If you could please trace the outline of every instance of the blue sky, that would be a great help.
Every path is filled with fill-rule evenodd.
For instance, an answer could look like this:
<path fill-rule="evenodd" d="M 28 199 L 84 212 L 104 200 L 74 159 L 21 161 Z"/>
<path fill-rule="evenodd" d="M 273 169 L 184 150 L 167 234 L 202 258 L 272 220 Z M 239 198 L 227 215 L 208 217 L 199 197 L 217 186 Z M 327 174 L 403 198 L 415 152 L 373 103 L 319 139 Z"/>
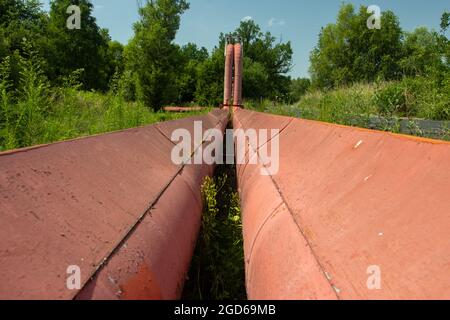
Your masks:
<path fill-rule="evenodd" d="M 190 9 L 183 15 L 181 26 L 175 42 L 182 44 L 193 42 L 210 50 L 217 44 L 220 31 L 226 33 L 234 30 L 243 18 L 250 17 L 262 27 L 263 31 L 269 31 L 278 38 L 282 37 L 283 41 L 291 41 L 294 51 L 292 77 L 308 77 L 309 54 L 316 44 L 321 27 L 335 21 L 338 10 L 343 1 L 339 0 L 190 0 Z M 438 30 L 441 16 L 445 10 L 450 11 L 450 0 L 372 0 L 366 1 L 354 0 L 349 2 L 357 5 L 377 5 L 383 10 L 393 10 L 399 18 L 403 30 L 411 31 L 420 26 L 425 26 Z M 93 0 L 95 7 L 94 14 L 100 26 L 109 29 L 112 40 L 117 40 L 125 44 L 133 35 L 132 25 L 138 18 L 136 0 Z M 42 1 L 48 10 L 48 1 Z"/>

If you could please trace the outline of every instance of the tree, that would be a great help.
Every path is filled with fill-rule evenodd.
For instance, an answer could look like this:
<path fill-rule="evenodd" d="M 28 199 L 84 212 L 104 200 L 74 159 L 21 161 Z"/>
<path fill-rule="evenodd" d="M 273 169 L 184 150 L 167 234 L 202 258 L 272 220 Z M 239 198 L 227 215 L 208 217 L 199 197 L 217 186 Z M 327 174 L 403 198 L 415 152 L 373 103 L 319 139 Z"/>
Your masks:
<path fill-rule="evenodd" d="M 244 96 L 247 98 L 257 99 L 273 97 L 277 96 L 277 94 L 273 92 L 269 80 L 269 76 L 265 67 L 261 62 L 255 61 L 250 58 L 245 56 L 244 61 L 243 80 Z"/>
<path fill-rule="evenodd" d="M 410 33 L 406 32 L 404 37 L 403 46 L 403 56 L 400 61 L 400 65 L 404 76 L 425 76 L 430 77 L 440 82 L 448 78 L 447 72 L 450 70 L 450 48 L 448 39 L 445 34 L 450 22 L 450 13 L 444 12 L 441 19 L 441 32 L 431 31 L 424 27 L 420 27 Z"/>
<path fill-rule="evenodd" d="M 158 111 L 165 104 L 177 100 L 176 83 L 173 79 L 176 79 L 181 57 L 179 53 L 179 47 L 173 43 L 180 24 L 180 17 L 183 12 L 189 8 L 189 4 L 184 0 L 149 0 L 144 7 L 139 9 L 140 19 L 134 26 L 135 33 L 134 38 L 130 41 L 127 59 L 128 67 L 136 74 L 137 82 L 137 90 L 138 98 L 148 106 Z"/>
<path fill-rule="evenodd" d="M 442 33 L 445 33 L 450 26 L 450 12 L 446 12 L 448 11 L 444 12 L 441 19 L 441 23 L 440 25 Z"/>
<path fill-rule="evenodd" d="M 439 38 L 439 34 L 424 27 L 420 27 L 411 33 L 405 33 L 405 39 L 403 43 L 403 57 L 400 61 L 400 65 L 404 76 L 424 76 L 438 70 L 442 69 L 443 65 L 442 57 L 442 53 L 440 49 Z"/>
<path fill-rule="evenodd" d="M 308 91 L 311 85 L 311 83 L 310 79 L 306 78 L 299 78 L 297 79 L 293 79 L 291 82 L 290 91 L 291 101 L 294 102 L 299 101 L 302 96 Z"/>
<path fill-rule="evenodd" d="M 21 56 L 25 53 L 24 40 L 36 50 L 40 55 L 45 44 L 45 32 L 47 28 L 47 16 L 42 10 L 39 0 L 0 0 L 0 62 L 9 56 L 9 78 L 12 82 L 12 87 L 17 88 L 20 76 L 20 68 L 19 64 Z"/>
<path fill-rule="evenodd" d="M 292 69 L 292 55 L 293 53 L 290 42 L 284 43 L 276 43 L 276 39 L 268 32 L 264 34 L 254 21 L 250 20 L 241 22 L 239 27 L 231 34 L 233 38 L 241 40 L 244 50 L 243 90 L 244 98 L 250 99 L 271 98 L 284 98 L 288 96 L 290 80 L 287 74 Z M 214 49 L 210 58 L 208 59 L 200 66 L 195 97 L 200 103 L 210 105 L 217 105 L 222 101 L 223 87 L 225 36 L 224 34 L 219 34 L 219 44 Z"/>
<path fill-rule="evenodd" d="M 197 44 L 189 43 L 180 49 L 181 61 L 181 69 L 178 76 L 177 81 L 178 93 L 177 102 L 181 103 L 186 102 L 192 102 L 195 98 L 195 94 L 198 77 L 199 69 L 200 65 L 206 61 L 209 57 L 207 49 L 203 47 L 198 49 Z"/>
<path fill-rule="evenodd" d="M 381 18 L 381 29 L 369 29 L 366 24 L 370 16 L 365 6 L 360 7 L 359 13 L 356 13 L 352 4 L 343 4 L 339 12 L 336 23 L 327 25 L 320 33 L 318 45 L 312 52 L 310 58 L 311 64 L 310 69 L 313 85 L 320 88 L 329 88 L 361 81 L 372 81 L 378 78 L 388 79 L 395 79 L 401 75 L 398 63 L 401 57 L 402 47 L 402 33 L 398 19 L 392 11 L 383 12 Z"/>
<path fill-rule="evenodd" d="M 262 33 L 260 27 L 252 20 L 241 22 L 239 27 L 234 31 L 233 36 L 241 39 L 244 47 L 244 71 L 243 80 L 244 94 L 246 98 L 274 98 L 284 96 L 288 93 L 288 86 L 289 80 L 286 74 L 292 69 L 292 59 L 293 51 L 290 42 L 284 43 L 280 42 L 276 44 L 276 38 L 272 36 L 270 32 Z"/>
<path fill-rule="evenodd" d="M 213 49 L 211 56 L 198 66 L 198 76 L 196 84 L 195 99 L 200 105 L 209 106 L 217 106 L 223 102 L 223 88 L 224 66 L 225 62 L 224 53 L 224 39 L 223 44 Z"/>
<path fill-rule="evenodd" d="M 448 38 L 447 38 L 445 34 L 450 26 L 450 12 L 444 12 L 441 19 L 441 35 L 439 38 L 440 45 L 444 58 L 447 69 L 450 69 L 450 42 Z"/>
<path fill-rule="evenodd" d="M 46 58 L 48 65 L 50 79 L 56 82 L 61 82 L 61 80 L 77 70 L 83 69 L 81 81 L 84 85 L 84 89 L 94 89 L 107 90 L 110 78 L 114 72 L 113 67 L 108 64 L 108 45 L 110 38 L 107 30 L 99 28 L 94 17 L 92 15 L 93 6 L 91 2 L 87 0 L 52 0 L 50 3 L 50 12 L 48 34 L 48 41 L 45 52 Z M 70 5 L 76 5 L 80 7 L 81 11 L 81 29 L 69 29 L 67 26 L 67 21 L 70 15 L 66 12 Z"/>

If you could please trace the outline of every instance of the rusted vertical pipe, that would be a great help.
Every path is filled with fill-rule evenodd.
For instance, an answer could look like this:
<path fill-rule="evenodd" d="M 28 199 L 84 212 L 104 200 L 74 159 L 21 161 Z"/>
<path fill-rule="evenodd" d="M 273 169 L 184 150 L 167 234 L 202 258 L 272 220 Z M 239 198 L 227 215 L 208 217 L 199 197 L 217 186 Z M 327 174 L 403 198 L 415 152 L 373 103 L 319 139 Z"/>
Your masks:
<path fill-rule="evenodd" d="M 227 44 L 226 46 L 225 57 L 225 63 L 224 90 L 224 100 L 223 105 L 228 107 L 231 103 L 232 85 L 232 77 L 233 63 L 234 49 L 234 45 L 232 44 Z"/>
<path fill-rule="evenodd" d="M 234 45 L 234 93 L 233 98 L 234 98 L 233 102 L 234 106 L 241 107 L 242 105 L 242 83 L 243 61 L 243 49 L 241 44 L 239 43 L 238 43 Z"/>

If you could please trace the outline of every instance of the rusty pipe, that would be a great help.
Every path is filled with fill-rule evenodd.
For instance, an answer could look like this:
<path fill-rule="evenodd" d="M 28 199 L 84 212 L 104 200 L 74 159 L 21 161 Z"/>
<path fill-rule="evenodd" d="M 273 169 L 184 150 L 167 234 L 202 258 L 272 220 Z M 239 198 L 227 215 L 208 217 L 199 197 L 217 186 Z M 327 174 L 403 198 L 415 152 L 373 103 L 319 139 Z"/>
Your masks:
<path fill-rule="evenodd" d="M 242 105 L 242 83 L 243 61 L 243 49 L 242 44 L 238 43 L 234 45 L 234 88 L 233 101 L 233 105 L 237 107 L 241 107 Z"/>
<path fill-rule="evenodd" d="M 225 63 L 224 90 L 224 100 L 223 104 L 224 106 L 228 106 L 231 104 L 232 86 L 233 64 L 234 48 L 233 44 L 227 44 L 226 46 L 225 57 Z"/>
<path fill-rule="evenodd" d="M 444 300 L 450 297 L 449 275 L 450 225 L 450 163 L 444 159 L 450 159 L 450 142 L 397 135 L 382 132 L 264 114 L 236 108 L 232 125 L 245 131 L 251 128 L 279 129 L 279 172 L 266 176 L 261 174 L 261 169 L 267 170 L 271 165 L 265 165 L 262 156 L 273 144 L 255 148 L 258 152 L 258 164 L 237 164 L 237 174 L 241 203 L 246 271 L 247 296 L 250 300 L 355 299 L 383 300 L 390 299 L 431 299 Z M 336 159 L 331 164 L 327 159 Z"/>
<path fill-rule="evenodd" d="M 0 300 L 47 299 L 56 300 L 81 299 L 180 299 L 201 224 L 201 197 L 200 186 L 204 177 L 213 173 L 214 166 L 205 164 L 193 166 L 174 164 L 171 155 L 174 145 L 169 139 L 173 131 L 182 127 L 194 134 L 196 121 L 202 121 L 200 136 L 206 135 L 206 130 L 217 128 L 223 132 L 228 122 L 228 111 L 216 109 L 209 114 L 193 118 L 187 118 L 144 127 L 63 142 L 0 153 L 0 253 Z M 193 147 L 200 142 L 191 142 Z"/>

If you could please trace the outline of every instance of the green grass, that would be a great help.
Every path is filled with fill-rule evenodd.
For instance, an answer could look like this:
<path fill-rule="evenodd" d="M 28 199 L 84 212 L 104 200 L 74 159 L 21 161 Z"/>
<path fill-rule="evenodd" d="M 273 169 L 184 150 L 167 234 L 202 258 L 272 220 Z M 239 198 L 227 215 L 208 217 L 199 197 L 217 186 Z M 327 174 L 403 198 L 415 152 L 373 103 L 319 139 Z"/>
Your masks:
<path fill-rule="evenodd" d="M 329 91 L 315 91 L 305 94 L 300 101 L 292 105 L 276 103 L 266 100 L 256 102 L 247 100 L 244 105 L 248 108 L 263 112 L 346 125 L 370 128 L 370 118 L 374 116 L 381 116 L 383 120 L 378 129 L 386 131 L 399 132 L 398 120 L 400 117 L 450 121 L 450 80 L 438 83 L 434 80 L 426 78 L 406 78 L 397 82 L 383 82 L 368 84 L 358 84 Z M 412 130 L 412 133 L 416 132 L 420 136 L 420 130 Z M 448 137 L 448 133 L 444 132 L 442 138 Z"/>
<path fill-rule="evenodd" d="M 124 129 L 191 116 L 200 112 L 192 112 L 183 114 L 162 112 L 154 112 L 137 102 L 128 102 L 118 96 L 91 92 L 83 92 L 68 88 L 53 89 L 49 96 L 41 101 L 33 96 L 15 103 L 9 100 L 6 94 L 0 94 L 4 99 L 0 98 L 3 114 L 8 115 L 0 125 L 0 151 L 75 138 Z"/>
<path fill-rule="evenodd" d="M 373 86 L 369 85 L 360 84 L 352 87 L 342 88 L 332 91 L 325 92 L 321 91 L 316 91 L 305 94 L 298 103 L 293 105 L 281 104 L 276 104 L 269 101 L 263 101 L 259 103 L 249 102 L 245 103 L 246 107 L 264 112 L 268 112 L 276 114 L 292 116 L 302 118 L 322 121 L 343 124 L 348 124 L 350 120 L 356 115 L 367 114 L 372 114 L 376 113 L 376 107 L 371 101 L 375 91 Z"/>
<path fill-rule="evenodd" d="M 75 79 L 63 87 L 50 87 L 49 83 L 41 70 L 41 61 L 34 59 L 35 55 L 31 54 L 26 58 L 20 58 L 20 84 L 13 84 L 10 80 L 11 67 L 8 56 L 0 64 L 0 151 L 48 143 L 140 126 L 163 121 L 171 120 L 207 112 L 208 110 L 180 114 L 163 112 L 154 112 L 141 103 L 127 101 L 119 95 L 111 93 L 105 94 L 93 92 L 84 92 L 79 90 Z"/>

